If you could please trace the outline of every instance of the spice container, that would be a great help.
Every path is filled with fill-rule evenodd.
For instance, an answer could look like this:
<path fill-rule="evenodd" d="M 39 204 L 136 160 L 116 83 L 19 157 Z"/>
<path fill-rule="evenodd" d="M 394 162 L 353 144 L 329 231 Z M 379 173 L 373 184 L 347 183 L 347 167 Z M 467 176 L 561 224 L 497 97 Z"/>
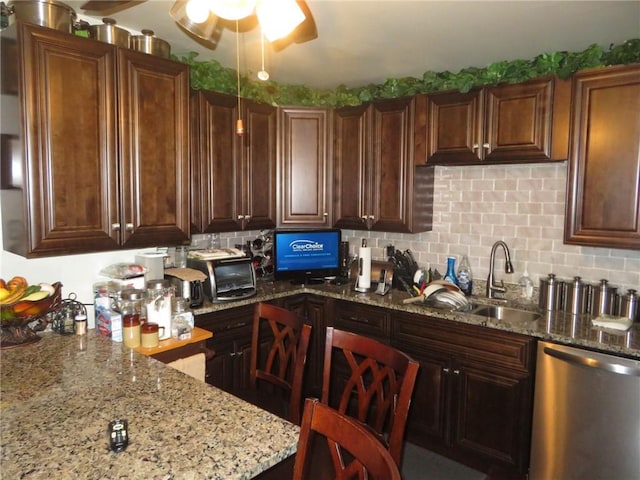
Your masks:
<path fill-rule="evenodd" d="M 159 326 L 154 323 L 150 323 L 144 323 L 141 328 L 141 346 L 144 348 L 153 348 L 158 347 L 159 343 Z"/>
<path fill-rule="evenodd" d="M 126 315 L 123 319 L 123 340 L 125 346 L 131 348 L 135 348 L 140 346 L 141 338 L 141 326 L 139 316 Z"/>
<path fill-rule="evenodd" d="M 87 316 L 84 314 L 77 314 L 74 320 L 75 331 L 76 335 L 86 335 L 87 331 Z"/>

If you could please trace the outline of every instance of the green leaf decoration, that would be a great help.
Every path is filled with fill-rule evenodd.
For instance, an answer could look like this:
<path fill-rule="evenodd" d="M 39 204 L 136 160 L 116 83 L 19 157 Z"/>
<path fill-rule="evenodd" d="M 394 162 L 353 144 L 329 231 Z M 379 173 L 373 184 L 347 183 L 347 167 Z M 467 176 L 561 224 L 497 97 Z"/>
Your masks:
<path fill-rule="evenodd" d="M 351 88 L 341 85 L 334 89 L 316 89 L 301 85 L 280 84 L 272 81 L 264 82 L 242 75 L 240 93 L 242 97 L 274 105 L 323 106 L 334 108 L 357 105 L 383 99 L 389 99 L 454 89 L 467 92 L 476 87 L 501 83 L 518 83 L 541 76 L 556 75 L 560 78 L 567 78 L 581 69 L 640 63 L 640 39 L 630 39 L 618 45 L 610 45 L 608 52 L 595 43 L 581 52 L 553 52 L 543 53 L 530 60 L 499 61 L 482 68 L 472 67 L 462 69 L 459 73 L 426 71 L 421 78 L 407 77 L 389 78 L 382 84 Z M 197 53 L 191 52 L 181 58 L 172 55 L 173 59 L 190 65 L 191 88 L 209 90 L 237 96 L 237 74 L 234 69 L 222 66 L 218 61 L 197 61 Z"/>

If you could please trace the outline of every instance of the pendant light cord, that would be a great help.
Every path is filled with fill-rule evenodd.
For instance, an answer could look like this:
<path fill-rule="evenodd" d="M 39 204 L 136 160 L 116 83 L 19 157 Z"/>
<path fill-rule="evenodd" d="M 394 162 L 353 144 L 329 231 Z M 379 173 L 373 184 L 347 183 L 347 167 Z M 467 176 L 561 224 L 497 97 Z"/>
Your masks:
<path fill-rule="evenodd" d="M 238 120 L 241 120 L 241 112 L 240 107 L 241 109 L 240 98 L 240 67 L 239 36 L 239 27 L 238 20 L 236 20 L 236 52 L 237 74 L 237 92 L 238 114 Z"/>

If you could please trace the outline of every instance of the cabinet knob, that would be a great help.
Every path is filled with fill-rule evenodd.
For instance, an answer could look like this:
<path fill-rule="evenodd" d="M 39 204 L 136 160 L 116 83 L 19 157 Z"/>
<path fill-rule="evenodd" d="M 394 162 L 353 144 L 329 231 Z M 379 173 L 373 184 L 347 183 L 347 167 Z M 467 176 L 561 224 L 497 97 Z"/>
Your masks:
<path fill-rule="evenodd" d="M 245 216 L 243 215 L 239 215 L 238 214 L 237 219 L 241 221 L 242 220 L 244 220 Z"/>
<path fill-rule="evenodd" d="M 328 217 L 328 212 L 324 212 L 323 215 L 324 217 Z"/>
<path fill-rule="evenodd" d="M 456 375 L 460 375 L 460 373 L 461 373 L 459 369 L 456 369 L 452 372 Z"/>
<path fill-rule="evenodd" d="M 134 230 L 134 226 L 133 223 L 127 223 L 125 227 L 126 231 L 128 232 L 132 232 Z"/>
<path fill-rule="evenodd" d="M 119 223 L 113 223 L 111 227 L 113 231 L 119 231 L 121 227 Z"/>
<path fill-rule="evenodd" d="M 368 218 L 370 220 L 374 220 L 375 218 L 375 216 L 373 215 L 369 215 Z"/>
<path fill-rule="evenodd" d="M 484 143 L 483 146 L 484 149 L 489 149 L 491 148 L 489 143 Z"/>
<path fill-rule="evenodd" d="M 363 215 L 361 218 L 362 223 L 363 222 L 366 222 L 367 218 L 367 215 Z"/>
<path fill-rule="evenodd" d="M 443 368 L 443 372 L 446 374 L 450 373 L 450 369 L 448 368 Z"/>
<path fill-rule="evenodd" d="M 251 215 L 245 215 L 244 217 L 245 221 L 248 221 L 246 222 L 250 221 L 251 217 Z"/>
<path fill-rule="evenodd" d="M 479 144 L 475 143 L 477 144 L 475 144 L 472 146 L 472 150 L 478 150 L 479 148 Z"/>

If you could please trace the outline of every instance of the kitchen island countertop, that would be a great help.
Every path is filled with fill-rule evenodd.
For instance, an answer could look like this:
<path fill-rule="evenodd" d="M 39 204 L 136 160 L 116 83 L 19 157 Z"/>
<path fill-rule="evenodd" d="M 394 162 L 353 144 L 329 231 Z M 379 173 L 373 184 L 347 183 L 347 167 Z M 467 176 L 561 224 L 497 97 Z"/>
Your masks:
<path fill-rule="evenodd" d="M 298 427 L 227 393 L 185 375 L 152 358 L 140 354 L 97 334 L 92 329 L 87 336 L 64 336 L 46 332 L 38 343 L 1 351 L 0 381 L 0 477 L 4 479 L 106 479 L 110 478 L 153 479 L 245 479 L 252 478 L 295 453 L 299 431 Z M 107 424 L 113 419 L 128 419 L 130 443 L 124 452 L 114 453 L 108 449 Z"/>

